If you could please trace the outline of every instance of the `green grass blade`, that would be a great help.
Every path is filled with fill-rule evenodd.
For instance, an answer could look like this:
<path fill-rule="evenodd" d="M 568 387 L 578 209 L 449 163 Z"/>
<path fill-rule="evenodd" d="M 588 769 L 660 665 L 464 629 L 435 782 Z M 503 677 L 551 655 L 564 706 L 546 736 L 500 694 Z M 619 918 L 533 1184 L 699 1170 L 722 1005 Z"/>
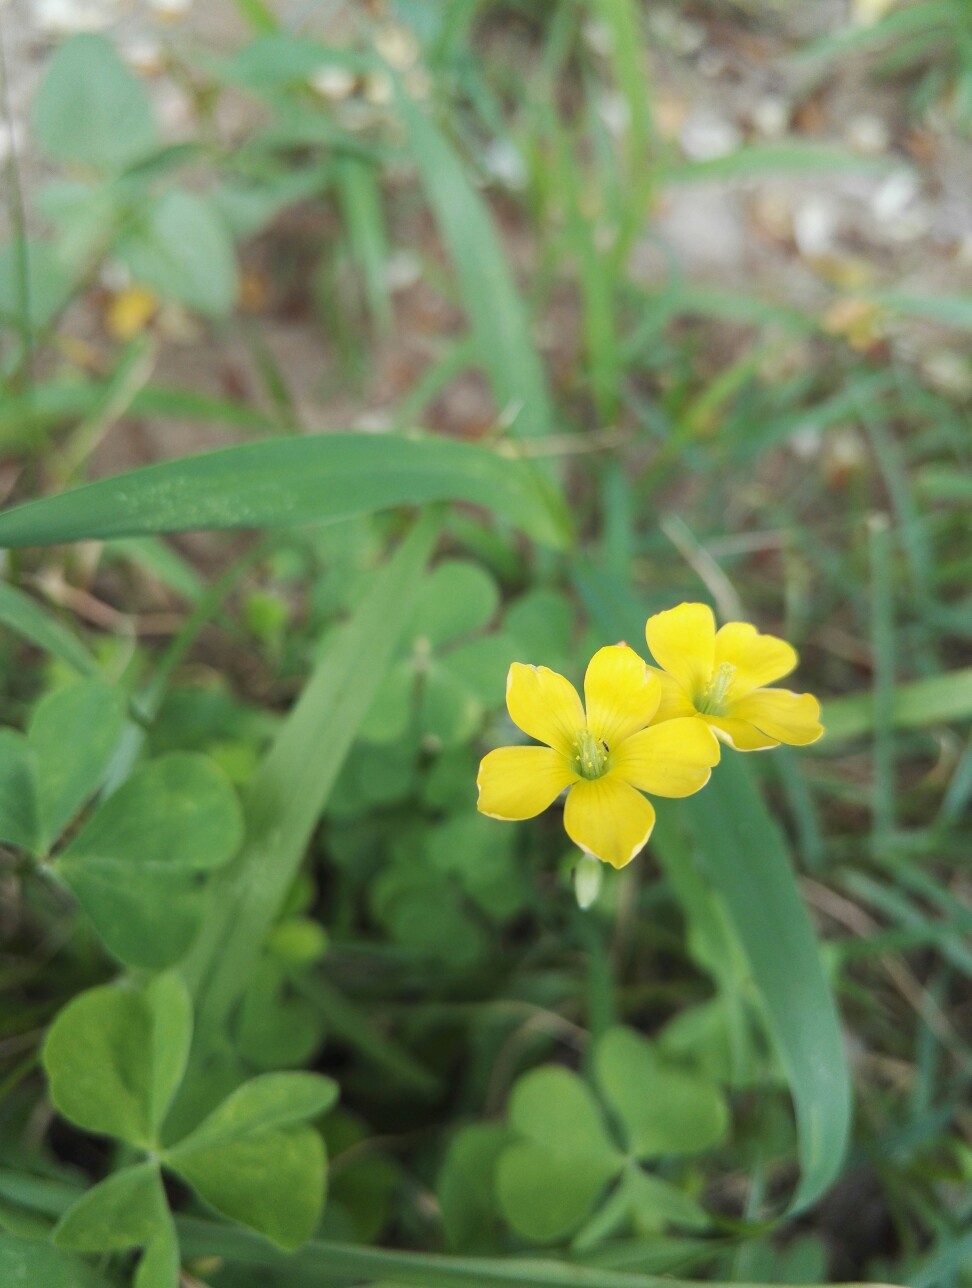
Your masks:
<path fill-rule="evenodd" d="M 512 416 L 512 432 L 519 436 L 541 436 L 552 432 L 555 420 L 543 368 L 533 340 L 529 318 L 509 269 L 487 207 L 467 177 L 459 157 L 428 115 L 402 91 L 398 97 L 398 110 L 408 136 L 409 149 L 419 171 L 421 182 L 458 275 L 461 298 L 475 334 L 478 360 L 489 376 L 501 417 Z"/>
<path fill-rule="evenodd" d="M 416 1286 L 420 1288 L 629 1288 L 692 1288 L 694 1282 L 662 1276 L 565 1263 L 539 1257 L 493 1258 L 457 1256 L 365 1247 L 316 1239 L 287 1257 L 255 1233 L 185 1216 L 177 1221 L 181 1246 L 186 1256 L 218 1255 L 234 1263 L 284 1268 L 315 1283 L 329 1283 L 349 1279 Z M 733 1288 L 755 1288 L 752 1284 L 737 1284 Z"/>
<path fill-rule="evenodd" d="M 891 696 L 889 716 L 891 724 L 898 728 L 917 728 L 966 720 L 972 717 L 972 667 L 896 685 Z M 825 752 L 835 743 L 869 733 L 874 727 L 874 699 L 870 693 L 825 701 L 824 707 L 826 737 L 821 745 Z"/>
<path fill-rule="evenodd" d="M 847 171 L 863 173 L 890 169 L 890 162 L 883 160 L 866 160 L 848 151 L 830 146 L 804 143 L 760 143 L 745 145 L 726 155 L 706 160 L 679 162 L 668 166 L 665 171 L 666 182 L 726 181 L 787 173 L 797 174 L 837 173 Z"/>
<path fill-rule="evenodd" d="M 27 595 L 8 584 L 0 582 L 0 624 L 30 643 L 52 654 L 78 673 L 88 675 L 97 673 L 97 667 L 91 656 L 75 636 L 54 617 Z"/>
<path fill-rule="evenodd" d="M 895 753 L 893 731 L 894 655 L 894 618 L 892 558 L 892 536 L 887 515 L 873 515 L 869 523 L 869 538 L 871 581 L 871 639 L 873 663 L 873 736 L 872 840 L 876 849 L 893 833 L 895 823 Z"/>
<path fill-rule="evenodd" d="M 387 668 L 409 617 L 423 570 L 438 529 L 438 517 L 429 512 L 422 519 L 377 576 L 365 598 L 313 672 L 298 701 L 285 720 L 243 799 L 247 830 L 243 851 L 216 881 L 208 921 L 185 968 L 197 1001 L 197 1031 L 207 1042 L 220 1042 L 228 1015 L 247 983 L 249 971 L 298 871 L 308 843 L 352 742 Z M 206 1053 L 196 1050 L 197 1062 Z"/>
<path fill-rule="evenodd" d="M 0 545 L 14 547 L 207 529 L 274 528 L 334 521 L 385 508 L 454 499 L 486 506 L 542 543 L 565 545 L 567 523 L 565 510 L 528 465 L 475 446 L 443 439 L 337 433 L 249 443 L 146 467 L 11 509 L 0 516 Z"/>
<path fill-rule="evenodd" d="M 819 1198 L 839 1174 L 847 1146 L 851 1112 L 851 1088 L 835 1004 L 820 961 L 817 945 L 780 831 L 768 811 L 741 756 L 727 751 L 707 788 L 678 807 L 684 823 L 694 837 L 707 878 L 724 902 L 762 1000 L 765 1019 L 788 1079 L 796 1113 L 801 1167 L 801 1180 L 791 1203 L 791 1210 L 802 1210 Z"/>

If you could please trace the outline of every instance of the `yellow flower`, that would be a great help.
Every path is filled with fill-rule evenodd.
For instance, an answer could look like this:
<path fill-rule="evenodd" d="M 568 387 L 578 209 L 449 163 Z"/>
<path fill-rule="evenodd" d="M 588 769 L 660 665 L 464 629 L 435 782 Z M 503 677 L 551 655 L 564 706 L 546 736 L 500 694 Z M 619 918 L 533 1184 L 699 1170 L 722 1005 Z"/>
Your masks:
<path fill-rule="evenodd" d="M 648 728 L 659 704 L 663 686 L 648 666 L 626 644 L 603 647 L 592 657 L 584 681 L 586 711 L 572 683 L 548 668 L 512 663 L 507 680 L 507 704 L 511 718 L 526 734 L 546 745 L 504 747 L 488 753 L 480 765 L 478 810 L 492 817 L 510 820 L 529 819 L 545 810 L 565 788 L 569 788 L 564 815 L 565 830 L 578 846 L 618 869 L 628 863 L 645 845 L 655 822 L 655 810 L 640 791 L 671 797 L 688 796 L 704 786 L 719 758 L 718 742 L 698 718 L 676 719 Z"/>
<path fill-rule="evenodd" d="M 645 628 L 648 647 L 662 670 L 656 672 L 662 684 L 662 697 L 655 718 L 656 722 L 695 716 L 706 722 L 722 740 L 738 750 L 749 751 L 785 744 L 805 745 L 816 741 L 823 733 L 818 700 L 809 694 L 799 694 L 783 689 L 762 687 L 794 670 L 798 660 L 796 651 L 783 640 L 759 633 L 750 623 L 729 622 L 716 631 L 713 613 L 708 606 L 698 603 L 685 603 L 649 618 Z"/>

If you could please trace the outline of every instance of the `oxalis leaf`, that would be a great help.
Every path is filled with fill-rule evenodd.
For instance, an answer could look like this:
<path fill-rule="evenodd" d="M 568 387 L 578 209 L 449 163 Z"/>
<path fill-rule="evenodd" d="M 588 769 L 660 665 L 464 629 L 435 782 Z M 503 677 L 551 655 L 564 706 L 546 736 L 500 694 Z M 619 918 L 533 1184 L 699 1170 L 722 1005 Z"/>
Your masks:
<path fill-rule="evenodd" d="M 52 1100 L 60 1113 L 79 1127 L 145 1148 L 153 1148 L 158 1131 L 185 1068 L 191 1032 L 191 1010 L 185 986 L 173 975 L 161 975 L 144 990 L 115 985 L 96 987 L 77 996 L 58 1014 L 47 1036 L 42 1057 Z"/>
<path fill-rule="evenodd" d="M 169 1223 L 168 1207 L 157 1164 L 147 1162 L 118 1171 L 84 1194 L 63 1216 L 54 1232 L 53 1239 L 60 1246 L 81 1251 L 99 1251 L 142 1246 L 151 1242 Z"/>
<path fill-rule="evenodd" d="M 101 785 L 122 733 L 125 715 L 123 700 L 118 690 L 101 680 L 88 679 L 58 689 L 42 698 L 33 711 L 28 728 L 28 738 L 34 753 L 41 845 L 47 849 L 84 804 Z"/>
<path fill-rule="evenodd" d="M 556 1241 L 575 1228 L 589 1211 L 607 1182 L 623 1168 L 624 1158 L 607 1133 L 600 1109 L 581 1077 L 560 1066 L 541 1066 L 518 1079 L 510 1101 L 510 1124 L 523 1138 L 501 1151 L 496 1169 L 496 1192 L 499 1206 L 508 1222 L 525 1237 L 540 1242 Z"/>
<path fill-rule="evenodd" d="M 483 448 L 444 439 L 337 433 L 248 443 L 131 471 L 51 497 L 26 503 L 0 515 L 0 545 L 14 547 L 207 529 L 276 528 L 334 521 L 399 505 L 417 505 L 436 500 L 462 500 L 493 510 L 537 540 L 559 548 L 566 545 L 569 527 L 564 505 L 525 462 L 505 458 Z"/>
<path fill-rule="evenodd" d="M 234 791 L 224 773 L 206 757 L 193 753 L 172 753 L 137 769 L 88 821 L 54 863 L 57 870 L 92 921 L 110 951 L 130 965 L 157 967 L 170 965 L 182 957 L 196 933 L 205 906 L 198 875 L 226 863 L 238 849 L 243 835 L 242 813 Z"/>
<path fill-rule="evenodd" d="M 51 58 L 38 91 L 34 107 L 34 127 L 39 144 L 49 158 L 75 165 L 87 165 L 100 170 L 120 170 L 156 147 L 157 134 L 148 97 L 140 81 L 119 57 L 111 43 L 102 36 L 83 32 L 64 42 Z"/>
<path fill-rule="evenodd" d="M 239 1087 L 192 1133 L 167 1152 L 166 1163 L 184 1177 L 213 1208 L 261 1232 L 284 1248 L 296 1247 L 312 1234 L 323 1208 L 326 1160 L 322 1138 L 315 1130 L 299 1125 L 333 1107 L 339 1090 L 333 1080 L 313 1074 L 296 1072 L 263 1075 Z"/>

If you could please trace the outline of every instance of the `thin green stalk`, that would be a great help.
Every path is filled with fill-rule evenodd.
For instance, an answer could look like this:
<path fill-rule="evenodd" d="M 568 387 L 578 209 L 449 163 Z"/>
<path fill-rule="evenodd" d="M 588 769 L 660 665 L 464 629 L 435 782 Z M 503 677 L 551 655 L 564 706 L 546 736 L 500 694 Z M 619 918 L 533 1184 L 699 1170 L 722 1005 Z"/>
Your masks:
<path fill-rule="evenodd" d="M 869 539 L 871 586 L 871 640 L 873 663 L 873 753 L 874 774 L 871 803 L 872 813 L 872 840 L 876 851 L 880 850 L 895 828 L 894 745 L 894 614 L 891 557 L 892 541 L 890 523 L 886 515 L 873 515 L 869 522 Z"/>

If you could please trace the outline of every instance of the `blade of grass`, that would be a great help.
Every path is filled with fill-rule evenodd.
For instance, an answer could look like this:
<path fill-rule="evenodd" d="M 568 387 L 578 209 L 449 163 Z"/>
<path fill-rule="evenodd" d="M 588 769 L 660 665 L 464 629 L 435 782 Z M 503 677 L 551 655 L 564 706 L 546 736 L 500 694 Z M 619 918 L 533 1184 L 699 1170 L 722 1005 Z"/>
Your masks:
<path fill-rule="evenodd" d="M 615 322 L 613 292 L 614 277 L 608 270 L 595 242 L 597 226 L 585 210 L 583 195 L 586 185 L 566 134 L 551 111 L 547 118 L 547 125 L 554 141 L 558 175 L 566 208 L 566 233 L 576 263 L 583 306 L 582 312 L 589 371 L 589 383 L 597 416 L 600 424 L 611 423 L 617 412 L 622 371 Z"/>
<path fill-rule="evenodd" d="M 554 415 L 544 372 L 531 332 L 530 320 L 509 269 L 489 211 L 468 178 L 458 155 L 424 110 L 399 87 L 398 112 L 407 132 L 409 151 L 419 171 L 422 185 L 458 276 L 460 294 L 476 339 L 478 360 L 490 379 L 500 416 L 511 420 L 512 433 L 524 436 L 547 435 L 554 427 Z"/>
<path fill-rule="evenodd" d="M 60 445 L 53 462 L 55 481 L 60 489 L 73 482 L 90 456 L 117 420 L 127 412 L 138 392 L 148 381 L 155 363 L 155 345 L 145 335 L 133 338 L 121 353 L 114 370 L 102 388 L 100 396 L 73 431 L 67 442 Z"/>
<path fill-rule="evenodd" d="M 246 838 L 242 852 L 217 878 L 206 924 L 184 968 L 197 1005 L 197 1030 L 202 1039 L 194 1054 L 195 1065 L 205 1062 L 208 1047 L 219 1046 L 229 1016 L 245 985 L 266 933 L 290 889 L 336 777 L 392 657 L 401 631 L 405 628 L 425 564 L 437 534 L 439 517 L 427 512 L 376 577 L 368 593 L 317 666 L 245 793 Z"/>
<path fill-rule="evenodd" d="M 151 537 L 134 537 L 119 539 L 107 544 L 105 550 L 106 558 L 127 560 L 134 564 L 142 573 L 154 578 L 192 604 L 204 594 L 204 585 L 193 567 L 173 548 L 162 541 Z"/>
<path fill-rule="evenodd" d="M 541 1288 L 688 1288 L 693 1282 L 662 1276 L 564 1263 L 540 1257 L 493 1258 L 453 1256 L 371 1248 L 316 1239 L 292 1254 L 283 1254 L 255 1233 L 184 1216 L 177 1221 L 181 1246 L 187 1256 L 215 1255 L 241 1265 L 292 1268 L 295 1272 L 323 1276 L 330 1280 L 349 1279 L 413 1285 L 417 1288 Z M 750 1284 L 739 1284 L 734 1288 L 756 1288 Z"/>
<path fill-rule="evenodd" d="M 965 720 L 972 718 L 972 667 L 894 686 L 890 696 L 889 717 L 891 725 L 898 728 L 917 728 Z M 837 742 L 870 733 L 874 728 L 874 698 L 868 693 L 849 697 L 827 700 L 824 705 L 827 734 L 820 749 L 826 751 Z"/>
<path fill-rule="evenodd" d="M 895 828 L 895 794 L 894 777 L 895 765 L 893 723 L 894 663 L 894 627 L 893 576 L 891 562 L 891 527 L 886 515 L 873 515 L 869 522 L 869 542 L 871 585 L 871 640 L 873 664 L 873 747 L 872 840 L 875 852 L 879 852 Z"/>
<path fill-rule="evenodd" d="M 387 332 L 392 322 L 392 311 L 387 282 L 386 270 L 388 250 L 380 192 L 374 166 L 358 157 L 347 155 L 336 160 L 334 174 L 352 254 L 364 283 L 364 292 L 372 322 L 378 329 Z"/>
<path fill-rule="evenodd" d="M 25 593 L 6 583 L 0 582 L 0 623 L 30 643 L 51 654 L 82 675 L 93 675 L 99 673 L 95 661 L 74 635 L 60 622 Z"/>
<path fill-rule="evenodd" d="M 926 916 L 899 892 L 864 873 L 851 871 L 845 874 L 843 884 L 856 896 L 902 927 L 920 932 L 927 936 L 927 942 L 934 943 L 941 955 L 966 976 L 972 977 L 972 949 L 966 946 L 965 938 L 953 922 L 943 921 L 939 922 Z"/>
<path fill-rule="evenodd" d="M 628 119 L 623 141 L 626 172 L 624 187 L 627 193 L 623 220 L 610 256 L 615 274 L 626 264 L 633 241 L 644 227 L 645 215 L 654 198 L 657 176 L 654 160 L 655 141 L 649 95 L 648 65 L 645 53 L 645 38 L 640 28 L 641 8 L 629 0 L 591 0 L 591 10 L 604 24 L 610 35 L 609 59 L 614 79 L 627 107 Z"/>
<path fill-rule="evenodd" d="M 799 143 L 745 145 L 726 155 L 708 160 L 678 162 L 667 166 L 664 173 L 666 183 L 714 181 L 724 181 L 787 173 L 810 174 L 852 171 L 859 174 L 890 169 L 891 163 L 886 160 L 866 160 L 848 151 L 824 145 Z"/>
<path fill-rule="evenodd" d="M 786 1074 L 795 1108 L 801 1169 L 800 1182 L 788 1208 L 792 1212 L 802 1211 L 819 1198 L 839 1175 L 848 1143 L 851 1115 L 851 1088 L 836 1007 L 821 964 L 817 944 L 780 831 L 768 811 L 740 754 L 726 753 L 706 789 L 677 807 L 684 825 L 695 840 L 706 877 L 722 899 L 746 957 L 763 1004 L 765 1020 Z"/>
<path fill-rule="evenodd" d="M 253 527 L 273 528 L 328 522 L 389 507 L 456 499 L 484 505 L 541 542 L 563 546 L 567 530 L 566 509 L 530 466 L 479 447 L 445 439 L 336 433 L 242 444 L 132 471 L 48 498 L 30 502 L 0 514 L 0 545 L 22 546 L 193 530 Z"/>

